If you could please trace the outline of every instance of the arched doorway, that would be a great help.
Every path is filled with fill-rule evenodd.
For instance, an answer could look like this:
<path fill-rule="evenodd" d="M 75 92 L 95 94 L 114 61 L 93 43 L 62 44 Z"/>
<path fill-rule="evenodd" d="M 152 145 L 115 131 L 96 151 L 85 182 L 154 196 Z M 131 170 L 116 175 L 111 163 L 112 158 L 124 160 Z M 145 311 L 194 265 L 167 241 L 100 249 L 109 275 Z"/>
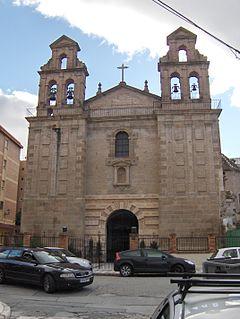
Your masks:
<path fill-rule="evenodd" d="M 107 261 L 113 261 L 115 257 L 115 252 L 129 249 L 129 235 L 131 232 L 132 227 L 135 227 L 136 232 L 138 233 L 138 221 L 136 216 L 131 212 L 127 210 L 117 210 L 110 215 L 107 220 L 106 228 L 107 236 Z"/>

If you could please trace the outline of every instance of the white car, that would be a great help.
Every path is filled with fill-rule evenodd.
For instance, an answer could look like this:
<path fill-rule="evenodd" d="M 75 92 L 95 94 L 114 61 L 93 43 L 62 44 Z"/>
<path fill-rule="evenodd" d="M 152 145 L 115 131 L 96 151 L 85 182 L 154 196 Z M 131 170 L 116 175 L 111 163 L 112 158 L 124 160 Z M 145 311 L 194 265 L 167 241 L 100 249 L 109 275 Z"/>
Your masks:
<path fill-rule="evenodd" d="M 83 267 L 85 267 L 91 270 L 92 270 L 92 264 L 89 260 L 78 257 L 68 250 L 64 249 L 65 248 L 55 247 L 44 247 L 44 249 L 51 251 L 57 254 L 61 255 L 61 257 L 65 257 L 70 263 L 76 263 Z"/>
<path fill-rule="evenodd" d="M 240 259 L 240 247 L 224 247 L 226 248 L 221 248 L 216 251 L 210 258 L 210 259 L 223 258 Z"/>

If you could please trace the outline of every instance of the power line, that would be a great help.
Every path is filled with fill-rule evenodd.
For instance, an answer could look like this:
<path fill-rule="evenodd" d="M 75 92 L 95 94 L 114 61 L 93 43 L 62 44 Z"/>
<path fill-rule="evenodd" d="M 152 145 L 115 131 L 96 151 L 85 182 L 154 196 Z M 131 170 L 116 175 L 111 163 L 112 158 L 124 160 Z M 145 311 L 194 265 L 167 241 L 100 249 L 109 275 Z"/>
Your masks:
<path fill-rule="evenodd" d="M 229 48 L 233 54 L 234 54 L 237 59 L 240 59 L 240 51 L 222 40 L 195 23 L 195 22 L 191 20 L 182 14 L 178 11 L 173 8 L 162 1 L 160 0 L 152 0 L 154 3 L 160 6 L 169 12 L 180 18 L 186 22 L 201 30 L 202 31 L 213 38 L 217 41 Z"/>

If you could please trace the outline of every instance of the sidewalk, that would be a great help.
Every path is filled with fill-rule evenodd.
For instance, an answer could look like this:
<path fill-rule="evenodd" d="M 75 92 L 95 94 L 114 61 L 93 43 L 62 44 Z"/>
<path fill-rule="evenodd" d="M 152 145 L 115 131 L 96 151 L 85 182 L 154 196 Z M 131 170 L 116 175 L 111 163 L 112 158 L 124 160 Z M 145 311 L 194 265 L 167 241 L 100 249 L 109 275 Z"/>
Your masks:
<path fill-rule="evenodd" d="M 10 318 L 10 316 L 11 312 L 10 307 L 5 304 L 1 302 L 0 303 L 0 319 L 6 319 Z"/>

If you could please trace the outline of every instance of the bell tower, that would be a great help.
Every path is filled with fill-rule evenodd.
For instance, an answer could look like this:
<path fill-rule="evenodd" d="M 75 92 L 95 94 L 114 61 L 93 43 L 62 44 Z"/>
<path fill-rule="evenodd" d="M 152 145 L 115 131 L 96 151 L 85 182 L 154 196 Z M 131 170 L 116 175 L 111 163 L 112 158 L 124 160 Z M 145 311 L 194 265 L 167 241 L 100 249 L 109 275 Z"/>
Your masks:
<path fill-rule="evenodd" d="M 39 72 L 40 76 L 39 95 L 39 103 L 37 109 L 37 115 L 43 116 L 47 115 L 49 116 L 67 114 L 69 109 L 74 108 L 81 108 L 85 99 L 86 77 L 89 75 L 85 64 L 78 59 L 77 54 L 80 50 L 78 43 L 64 35 L 50 45 L 52 52 L 52 56 L 46 64 L 42 66 Z"/>
<path fill-rule="evenodd" d="M 197 36 L 191 32 L 181 27 L 167 37 L 167 43 L 169 47 L 169 50 L 166 55 L 159 60 L 158 69 L 160 73 L 160 78 L 162 93 L 163 108 L 170 108 L 178 102 L 178 108 L 211 108 L 208 71 L 209 63 L 206 56 L 202 55 L 195 47 Z"/>
<path fill-rule="evenodd" d="M 159 215 L 160 230 L 162 234 L 176 233 L 181 237 L 187 233 L 202 236 L 204 228 L 205 233 L 218 233 L 219 229 L 221 169 L 221 156 L 218 118 L 221 112 L 219 108 L 212 108 L 210 94 L 208 72 L 209 63 L 206 56 L 202 55 L 195 47 L 197 36 L 181 26 L 167 37 L 167 43 L 169 47 L 167 54 L 160 59 L 158 66 L 160 73 L 162 96 L 162 106 L 158 116 L 159 155 L 159 171 L 160 177 L 159 190 L 160 194 Z M 179 221 L 173 232 L 172 220 Z M 199 232 L 199 223 L 203 229 Z"/>
<path fill-rule="evenodd" d="M 23 207 L 22 224 L 22 231 L 42 235 L 46 233 L 53 236 L 62 231 L 63 227 L 67 227 L 68 233 L 72 235 L 78 232 L 84 235 L 85 223 L 84 219 L 85 209 L 84 197 L 85 191 L 86 147 L 87 124 L 83 109 L 85 98 L 86 79 L 88 72 L 85 64 L 78 59 L 77 54 L 80 50 L 79 44 L 64 35 L 50 45 L 52 55 L 48 62 L 42 66 L 40 71 L 39 96 L 36 116 L 28 117 L 29 127 L 29 134 L 26 173 L 27 177 Z"/>

